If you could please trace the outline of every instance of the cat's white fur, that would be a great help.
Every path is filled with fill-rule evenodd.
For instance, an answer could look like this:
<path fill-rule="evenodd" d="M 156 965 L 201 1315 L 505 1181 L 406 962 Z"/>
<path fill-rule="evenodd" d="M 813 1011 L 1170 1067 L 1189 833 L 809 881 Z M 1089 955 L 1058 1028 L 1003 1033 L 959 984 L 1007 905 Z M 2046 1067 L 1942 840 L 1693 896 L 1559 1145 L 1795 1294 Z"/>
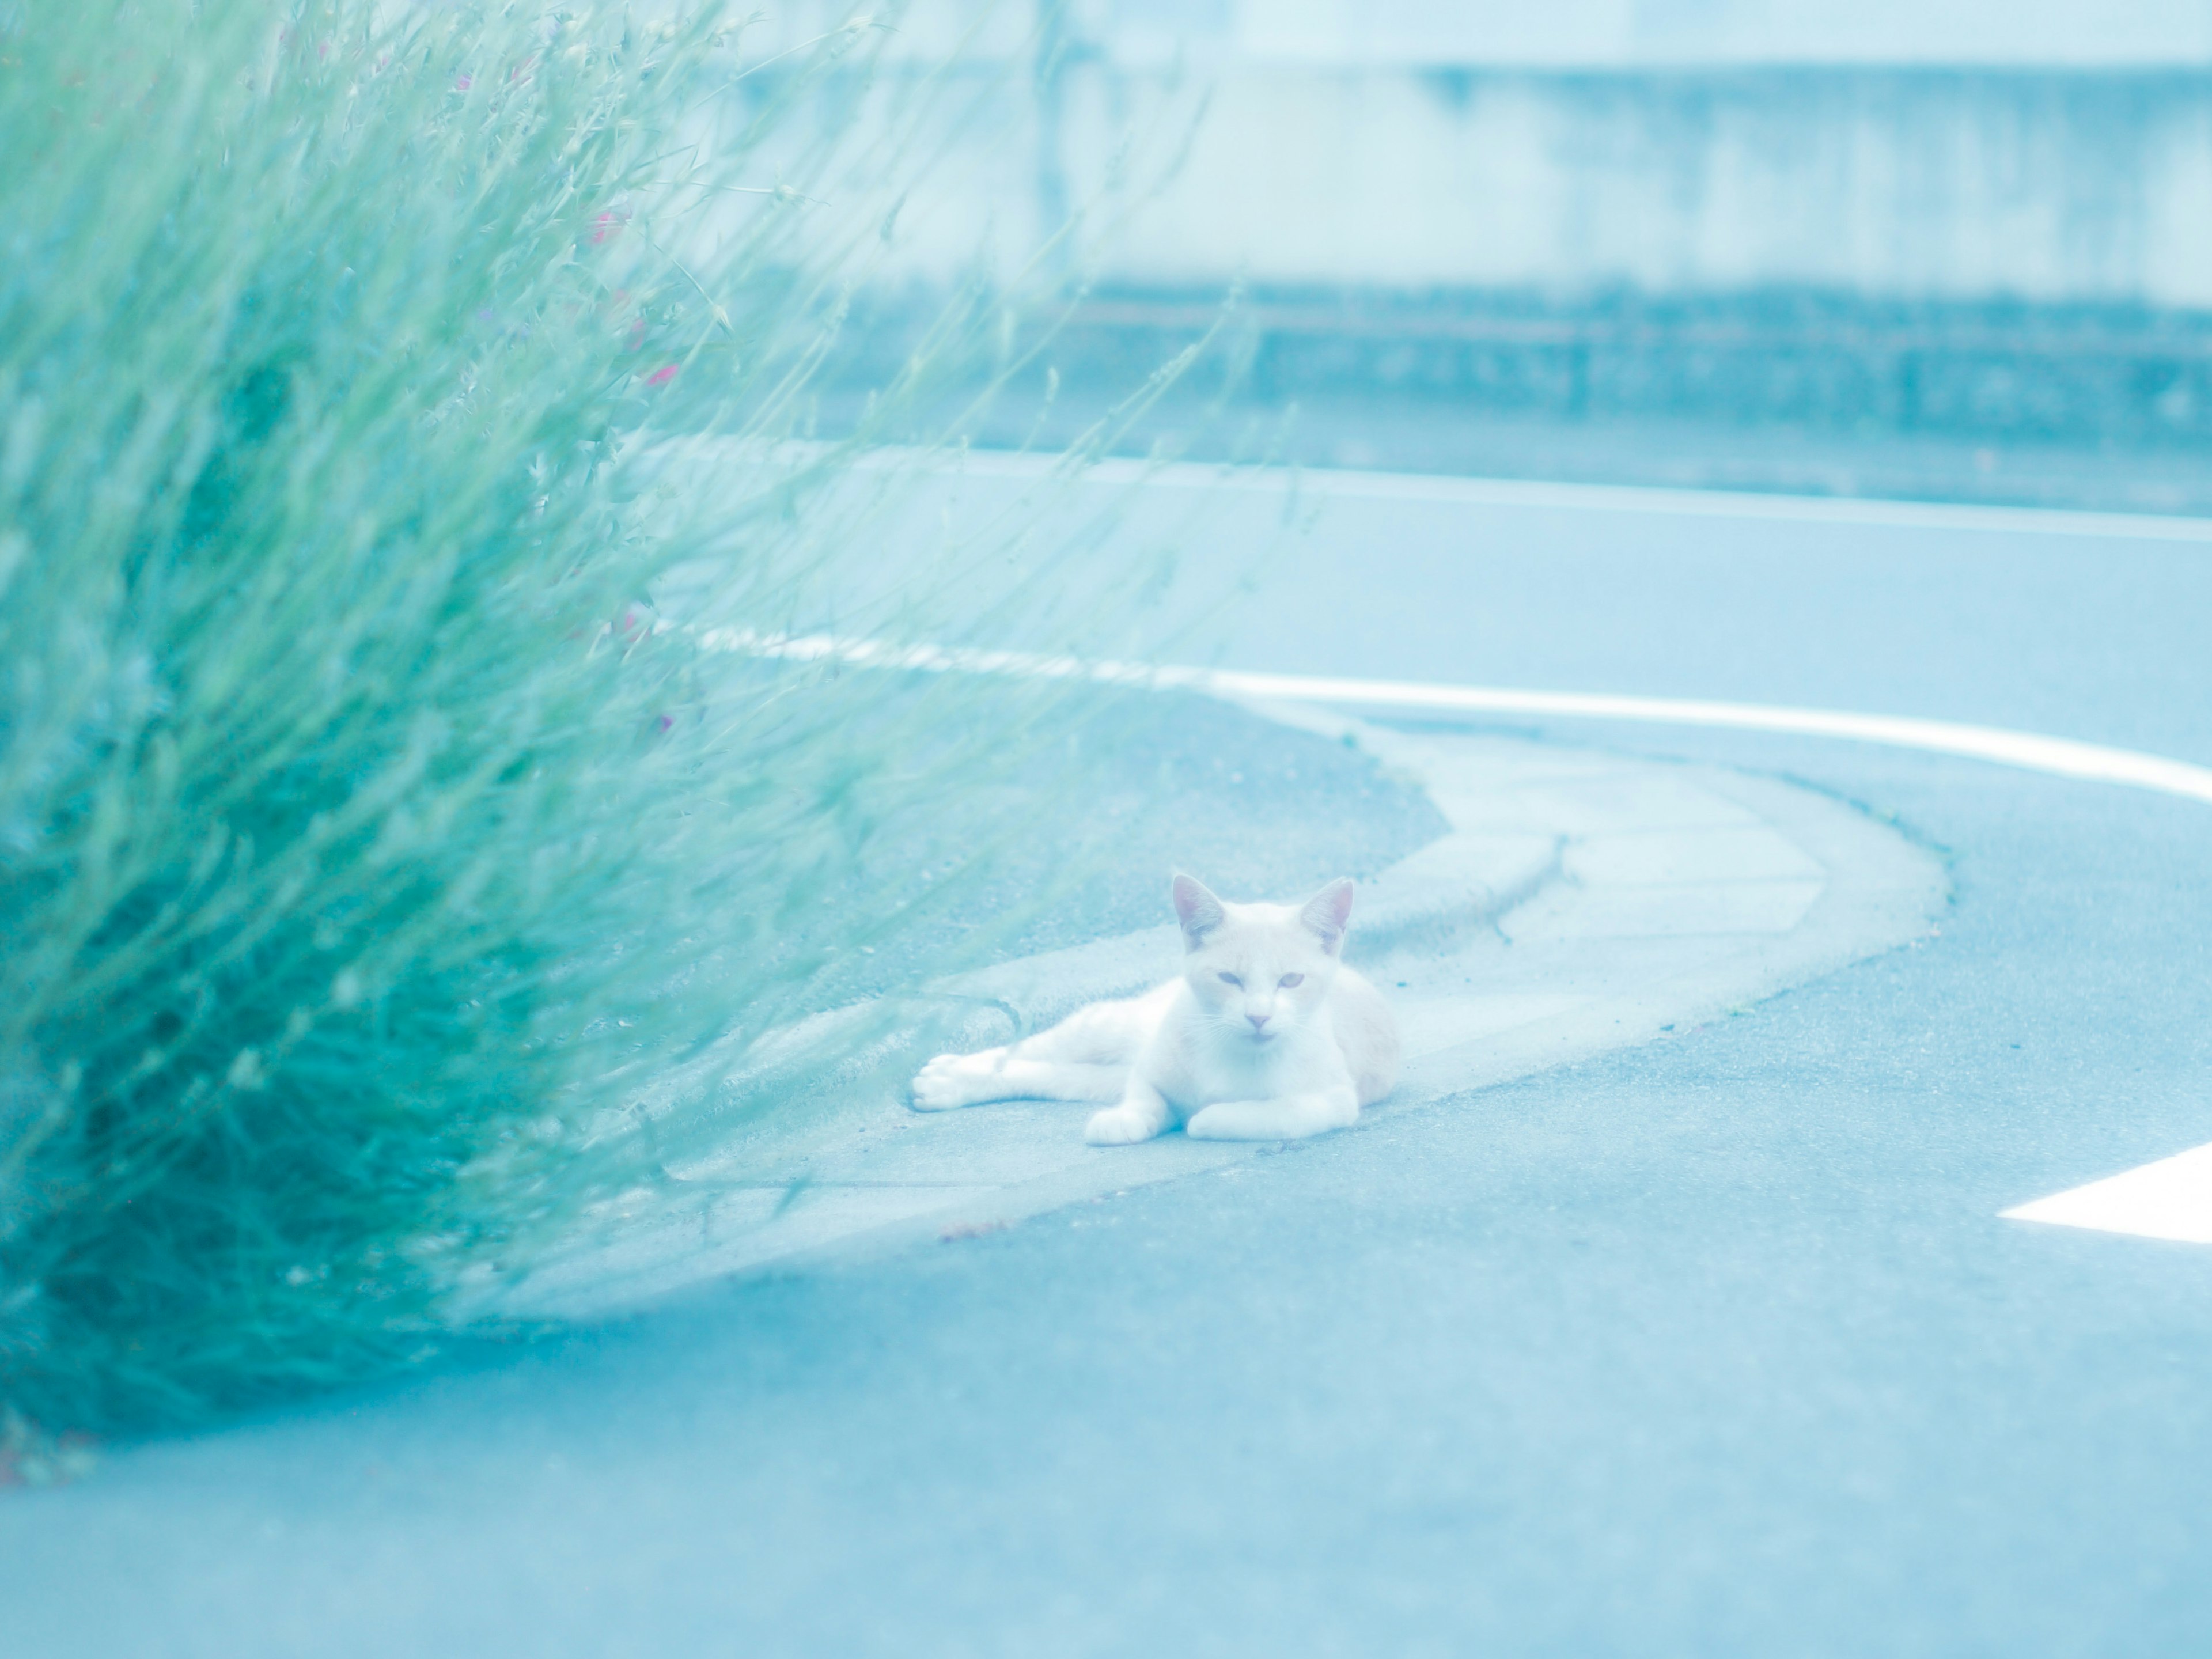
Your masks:
<path fill-rule="evenodd" d="M 1226 904 L 1191 877 L 1176 876 L 1171 895 L 1185 945 L 1183 975 L 1138 998 L 1092 1004 L 1044 1033 L 975 1054 L 938 1056 L 913 1079 L 911 1099 L 917 1110 L 939 1110 L 1015 1097 L 1115 1103 L 1089 1119 L 1085 1139 L 1100 1146 L 1144 1141 L 1181 1122 L 1191 1137 L 1226 1139 L 1288 1139 L 1346 1126 L 1395 1084 L 1401 1051 L 1395 1020 L 1378 991 L 1340 960 L 1354 890 L 1350 880 L 1334 881 L 1303 905 Z"/>

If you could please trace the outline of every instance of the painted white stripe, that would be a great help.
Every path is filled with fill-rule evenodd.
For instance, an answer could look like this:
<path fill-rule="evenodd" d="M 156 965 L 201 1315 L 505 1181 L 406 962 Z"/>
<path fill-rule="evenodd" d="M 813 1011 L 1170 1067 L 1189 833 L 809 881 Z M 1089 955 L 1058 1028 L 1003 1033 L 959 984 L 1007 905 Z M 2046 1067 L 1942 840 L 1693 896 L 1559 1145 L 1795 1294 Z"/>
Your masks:
<path fill-rule="evenodd" d="M 1063 459 L 1010 452 L 970 451 L 951 460 L 913 451 L 886 452 L 877 465 L 915 465 L 976 476 L 1244 492 L 1305 493 L 1329 500 L 1419 501 L 1465 506 L 2046 537 L 2051 536 L 2212 545 L 2212 518 L 1700 489 L 1482 478 L 1346 470 L 1259 467 L 1109 459 L 1073 470 Z"/>
<path fill-rule="evenodd" d="M 1035 653 L 891 643 L 824 635 L 772 635 L 717 629 L 701 636 L 712 647 L 787 659 L 832 659 L 890 669 L 1009 674 L 1025 678 L 1085 678 L 1108 684 L 1195 690 L 1224 697 L 1437 713 L 1534 715 L 1725 728 L 1840 738 L 1966 757 L 2061 777 L 2134 787 L 2212 805 L 2212 769 L 2151 754 L 2007 729 L 1911 718 L 1756 704 L 1455 685 L 1091 660 Z"/>
<path fill-rule="evenodd" d="M 2069 1227 L 2196 1243 L 2212 1243 L 2212 1145 L 2208 1145 L 2001 1212 L 2002 1218 L 2027 1220 Z"/>

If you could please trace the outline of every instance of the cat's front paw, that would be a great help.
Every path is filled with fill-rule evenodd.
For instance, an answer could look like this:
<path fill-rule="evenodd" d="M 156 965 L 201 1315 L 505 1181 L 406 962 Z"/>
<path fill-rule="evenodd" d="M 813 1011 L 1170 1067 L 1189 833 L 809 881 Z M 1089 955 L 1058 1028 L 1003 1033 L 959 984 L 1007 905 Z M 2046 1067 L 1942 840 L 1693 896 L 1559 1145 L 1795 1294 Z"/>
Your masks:
<path fill-rule="evenodd" d="M 968 1056 L 941 1054 L 927 1063 L 913 1079 L 909 1091 L 910 1106 L 917 1111 L 939 1111 L 974 1104 L 975 1093 L 968 1073 L 971 1068 Z"/>
<path fill-rule="evenodd" d="M 1197 1139 L 1245 1140 L 1282 1138 L 1274 1127 L 1267 1102 L 1223 1102 L 1204 1108 L 1192 1115 L 1184 1127 L 1187 1136 Z"/>
<path fill-rule="evenodd" d="M 1093 1115 L 1085 1126 L 1085 1142 L 1097 1146 L 1131 1145 L 1150 1139 L 1159 1132 L 1155 1123 L 1146 1115 L 1126 1106 L 1106 1109 Z"/>

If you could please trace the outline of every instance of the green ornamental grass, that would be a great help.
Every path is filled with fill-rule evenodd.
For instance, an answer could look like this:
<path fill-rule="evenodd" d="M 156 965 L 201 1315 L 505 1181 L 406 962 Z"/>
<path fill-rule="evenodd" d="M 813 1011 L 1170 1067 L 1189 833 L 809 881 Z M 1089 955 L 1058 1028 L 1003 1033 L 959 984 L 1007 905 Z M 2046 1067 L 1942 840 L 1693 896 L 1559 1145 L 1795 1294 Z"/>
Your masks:
<path fill-rule="evenodd" d="M 641 25 L 616 12 L 113 0 L 0 15 L 0 1401 L 55 1429 L 172 1421 L 370 1373 L 428 1351 L 468 1265 L 503 1262 L 653 1167 L 637 1103 L 671 1077 L 843 994 L 855 939 L 891 946 L 939 913 L 891 846 L 982 752 L 1036 729 L 1037 704 L 945 679 L 897 687 L 827 668 L 713 659 L 645 602 L 676 566 L 720 615 L 775 628 L 831 553 L 807 504 L 856 453 L 853 444 L 795 447 L 806 378 L 835 347 L 842 249 L 808 230 L 801 196 L 747 173 L 783 112 L 818 94 L 861 31 L 841 30 L 780 64 L 731 121 L 720 89 L 745 74 L 744 37 L 706 17 Z M 649 482 L 662 392 L 708 374 L 726 454 L 763 458 L 706 515 Z M 939 827 L 923 860 L 940 878 L 977 845 Z M 702 107 L 720 112 L 711 157 L 696 139 Z"/>

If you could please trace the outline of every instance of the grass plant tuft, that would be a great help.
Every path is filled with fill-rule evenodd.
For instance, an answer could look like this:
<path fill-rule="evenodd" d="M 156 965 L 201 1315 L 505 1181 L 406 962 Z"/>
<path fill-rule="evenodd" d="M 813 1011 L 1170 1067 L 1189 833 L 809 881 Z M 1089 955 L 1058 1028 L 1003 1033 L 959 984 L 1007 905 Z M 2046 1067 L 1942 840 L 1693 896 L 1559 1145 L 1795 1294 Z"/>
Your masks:
<path fill-rule="evenodd" d="M 839 295 L 811 265 L 802 193 L 746 176 L 775 100 L 703 160 L 690 123 L 744 63 L 744 35 L 708 15 L 645 25 L 617 11 L 111 0 L 0 11 L 0 1401 L 54 1430 L 180 1420 L 368 1374 L 430 1352 L 463 1267 L 499 1262 L 648 1167 L 634 1103 L 669 1069 L 822 1000 L 859 939 L 890 937 L 930 908 L 872 848 L 989 733 L 950 682 L 884 707 L 881 690 L 821 670 L 708 665 L 645 603 L 672 568 L 726 573 L 722 601 L 773 626 L 821 558 L 789 470 L 711 524 L 644 479 L 659 398 L 711 369 L 733 454 L 768 454 L 793 428 L 793 393 L 834 337 Z M 841 30 L 777 67 L 781 97 L 806 96 L 805 63 L 854 48 Z M 740 194 L 747 210 L 708 237 L 699 205 Z M 834 473 L 846 451 L 817 445 L 803 467 Z"/>

